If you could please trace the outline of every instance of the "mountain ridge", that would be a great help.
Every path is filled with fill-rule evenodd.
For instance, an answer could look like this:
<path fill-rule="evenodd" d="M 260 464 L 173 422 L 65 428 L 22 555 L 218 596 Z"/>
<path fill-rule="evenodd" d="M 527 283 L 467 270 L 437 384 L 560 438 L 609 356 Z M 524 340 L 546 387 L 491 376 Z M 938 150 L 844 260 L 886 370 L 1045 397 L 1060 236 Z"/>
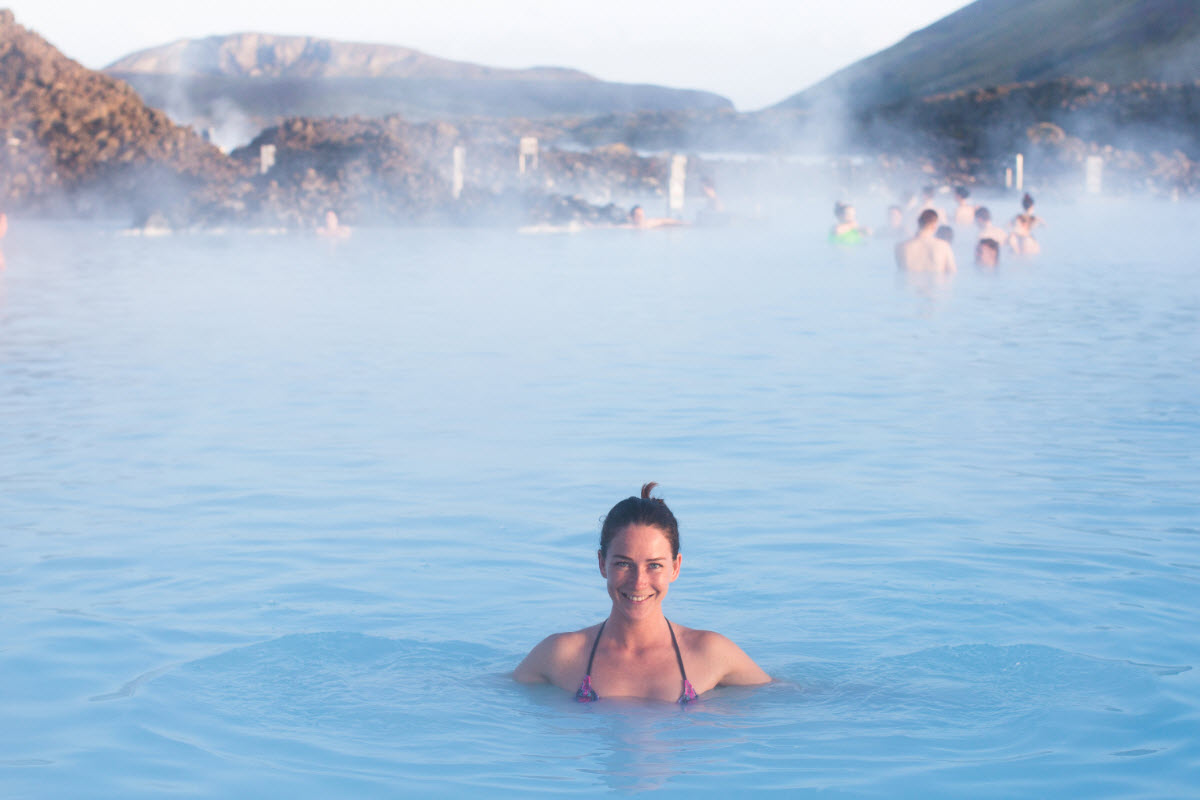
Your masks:
<path fill-rule="evenodd" d="M 1084 78 L 1115 84 L 1127 84 L 1142 80 L 1164 83 L 1187 83 L 1200 78 L 1200 3 L 1188 0 L 978 0 L 959 10 L 776 104 L 773 108 L 814 108 L 830 102 L 855 110 L 972 89 L 1063 78 Z"/>
<path fill-rule="evenodd" d="M 320 37 L 279 35 L 257 32 L 241 32 L 200 38 L 186 38 L 131 53 L 113 62 L 102 70 L 108 73 L 173 75 L 184 77 L 209 76 L 279 78 L 405 78 L 413 79 L 476 80 L 499 79 L 597 81 L 595 77 L 581 71 L 563 67 L 500 68 L 437 57 L 412 48 L 386 44 L 339 41 Z"/>
<path fill-rule="evenodd" d="M 246 33 L 182 40 L 130 54 L 111 63 L 103 72 L 128 83 L 152 106 L 166 111 L 174 121 L 207 131 L 226 149 L 244 144 L 256 132 L 292 117 L 383 117 L 398 113 L 416 120 L 470 117 L 513 117 L 540 118 L 642 111 L 733 110 L 732 102 L 716 93 L 651 85 L 607 82 L 577 70 L 561 67 L 501 68 L 443 59 L 401 46 L 354 43 L 304 36 Z"/>

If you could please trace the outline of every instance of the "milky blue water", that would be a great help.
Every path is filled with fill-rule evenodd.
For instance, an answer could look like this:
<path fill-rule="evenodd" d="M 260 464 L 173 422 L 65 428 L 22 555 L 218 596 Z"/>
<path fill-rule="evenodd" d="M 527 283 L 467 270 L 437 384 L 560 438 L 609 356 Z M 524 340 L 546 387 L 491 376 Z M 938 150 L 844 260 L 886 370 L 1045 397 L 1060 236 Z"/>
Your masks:
<path fill-rule="evenodd" d="M 341 797 L 779 792 L 826 797 L 1186 797 L 1200 793 L 1200 293 L 1194 251 L 1200 207 L 1045 206 L 1042 260 L 936 282 L 897 279 L 887 242 L 842 251 L 825 244 L 826 214 L 722 229 L 537 236 L 478 230 L 360 230 L 347 242 L 237 233 L 128 238 L 111 226 L 16 221 L 3 244 L 7 267 L 0 275 L 0 797 Z M 599 622 L 608 610 L 594 555 L 601 514 L 653 478 L 682 522 L 683 571 L 665 603 L 672 620 L 728 634 L 777 679 L 769 687 L 714 690 L 690 708 L 610 701 L 581 707 L 558 690 L 512 684 L 506 674 L 543 635 Z"/>

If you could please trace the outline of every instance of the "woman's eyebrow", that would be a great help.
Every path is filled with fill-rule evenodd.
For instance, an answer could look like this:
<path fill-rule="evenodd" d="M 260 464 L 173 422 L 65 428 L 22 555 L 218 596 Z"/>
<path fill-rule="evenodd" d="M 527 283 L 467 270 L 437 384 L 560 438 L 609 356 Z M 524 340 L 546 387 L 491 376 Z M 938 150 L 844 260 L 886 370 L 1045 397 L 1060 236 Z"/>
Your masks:
<path fill-rule="evenodd" d="M 614 557 L 617 558 L 629 560 L 637 560 L 629 556 L 619 553 L 614 553 Z M 654 557 L 646 559 L 646 561 L 664 561 L 668 559 L 665 557 Z"/>

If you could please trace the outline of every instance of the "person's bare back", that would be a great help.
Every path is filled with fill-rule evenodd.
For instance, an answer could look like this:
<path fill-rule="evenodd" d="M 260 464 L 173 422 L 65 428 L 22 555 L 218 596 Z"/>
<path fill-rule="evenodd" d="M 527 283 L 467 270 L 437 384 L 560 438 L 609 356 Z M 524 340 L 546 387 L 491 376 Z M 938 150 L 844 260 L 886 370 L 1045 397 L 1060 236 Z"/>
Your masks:
<path fill-rule="evenodd" d="M 938 216 L 934 210 L 925 210 L 918 220 L 919 229 L 916 236 L 897 245 L 894 252 L 899 269 L 914 272 L 954 273 L 957 268 L 953 252 L 950 245 L 944 240 L 937 238 Z"/>

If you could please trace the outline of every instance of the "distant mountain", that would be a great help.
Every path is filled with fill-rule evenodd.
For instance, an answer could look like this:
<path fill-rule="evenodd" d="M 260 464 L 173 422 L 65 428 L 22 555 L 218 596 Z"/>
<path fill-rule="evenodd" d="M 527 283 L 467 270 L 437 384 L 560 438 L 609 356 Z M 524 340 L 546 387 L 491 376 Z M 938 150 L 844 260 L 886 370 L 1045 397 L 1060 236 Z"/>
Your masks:
<path fill-rule="evenodd" d="M 808 108 L 835 101 L 854 111 L 954 91 L 1063 78 L 1086 78 L 1119 85 L 1142 80 L 1170 83 L 1189 83 L 1200 78 L 1200 3 L 1195 0 L 979 0 L 884 50 L 854 64 L 778 104 L 775 108 Z"/>
<path fill-rule="evenodd" d="M 416 120 L 450 116 L 531 117 L 602 114 L 639 111 L 732 110 L 731 101 L 713 93 L 648 85 L 604 82 L 578 70 L 549 67 L 504 69 L 442 59 L 403 47 L 339 42 L 324 39 L 246 33 L 177 42 L 129 55 L 111 64 L 104 72 L 130 83 L 150 105 L 163 109 L 175 120 L 202 129 L 214 129 L 225 145 L 244 143 L 261 129 L 291 117 L 363 116 L 376 117 L 399 113 Z"/>
<path fill-rule="evenodd" d="M 107 67 L 107 73 L 186 76 L 220 76 L 230 78 L 383 78 L 457 80 L 549 80 L 596 81 L 593 77 L 577 70 L 547 67 L 524 69 L 502 69 L 438 58 L 409 48 L 379 44 L 349 43 L 311 37 L 281 36 L 258 33 L 241 33 L 200 39 L 185 39 L 125 56 Z"/>

